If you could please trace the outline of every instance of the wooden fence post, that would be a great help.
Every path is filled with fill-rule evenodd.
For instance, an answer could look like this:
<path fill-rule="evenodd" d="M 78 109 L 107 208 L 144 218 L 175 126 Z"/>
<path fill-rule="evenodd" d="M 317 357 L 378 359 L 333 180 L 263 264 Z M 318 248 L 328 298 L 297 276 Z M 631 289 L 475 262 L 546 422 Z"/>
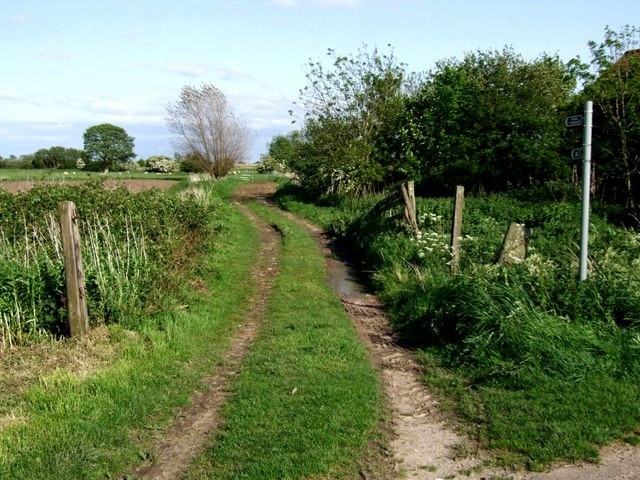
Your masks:
<path fill-rule="evenodd" d="M 413 231 L 416 236 L 419 232 L 419 228 L 417 222 L 416 202 L 415 195 L 415 188 L 414 181 L 412 180 L 406 183 L 406 187 L 404 183 L 401 184 L 401 188 L 404 200 L 404 213 L 405 217 Z"/>
<path fill-rule="evenodd" d="M 464 186 L 457 186 L 456 191 L 454 205 L 454 212 L 451 239 L 451 262 L 450 266 L 453 273 L 457 273 L 459 270 L 460 254 L 460 241 L 462 233 L 462 223 L 464 204 Z"/>
<path fill-rule="evenodd" d="M 61 236 L 63 248 L 66 289 L 67 294 L 66 303 L 68 314 L 69 328 L 71 336 L 81 335 L 88 332 L 88 315 L 86 302 L 84 277 L 80 244 L 80 236 L 78 228 L 78 218 L 75 203 L 68 201 L 59 202 L 58 208 L 60 217 Z"/>

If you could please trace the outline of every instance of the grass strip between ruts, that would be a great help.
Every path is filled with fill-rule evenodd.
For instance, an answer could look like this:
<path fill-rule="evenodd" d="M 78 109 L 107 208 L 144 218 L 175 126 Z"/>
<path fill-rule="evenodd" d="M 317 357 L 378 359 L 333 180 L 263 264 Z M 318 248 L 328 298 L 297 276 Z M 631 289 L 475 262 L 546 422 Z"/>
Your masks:
<path fill-rule="evenodd" d="M 190 393 L 199 387 L 202 377 L 215 369 L 228 345 L 232 334 L 246 312 L 246 301 L 251 292 L 246 280 L 251 265 L 255 263 L 258 247 L 257 231 L 239 213 L 225 203 L 220 206 L 226 227 L 223 240 L 210 255 L 202 260 L 207 264 L 203 268 L 210 293 L 195 295 L 188 309 L 159 315 L 145 323 L 139 332 L 130 332 L 117 325 L 109 326 L 109 341 L 117 343 L 118 356 L 109 360 L 110 367 L 86 376 L 67 370 L 60 370 L 41 378 L 40 383 L 29 389 L 18 408 L 14 421 L 0 425 L 0 478 L 60 479 L 111 478 L 113 474 L 129 470 L 151 455 L 147 450 L 152 432 L 164 428 L 176 406 L 187 405 Z"/>
<path fill-rule="evenodd" d="M 217 440 L 193 465 L 187 478 L 258 478 L 262 479 L 325 478 L 355 478 L 368 442 L 374 436 L 381 405 L 378 382 L 363 345 L 358 341 L 356 333 L 339 300 L 326 282 L 326 272 L 322 255 L 311 237 L 299 226 L 286 219 L 280 214 L 263 206 L 252 204 L 251 208 L 269 223 L 277 226 L 283 237 L 280 268 L 266 317 L 256 340 L 235 383 L 232 397 L 223 410 L 224 424 Z"/>

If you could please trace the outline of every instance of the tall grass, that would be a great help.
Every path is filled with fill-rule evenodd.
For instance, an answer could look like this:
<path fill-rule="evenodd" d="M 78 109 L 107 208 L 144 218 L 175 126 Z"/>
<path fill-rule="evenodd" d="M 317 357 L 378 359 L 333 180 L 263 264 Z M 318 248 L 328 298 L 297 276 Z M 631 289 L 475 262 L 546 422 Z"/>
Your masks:
<path fill-rule="evenodd" d="M 163 293 L 171 282 L 177 283 L 176 272 L 188 266 L 195 250 L 206 246 L 203 235 L 211 228 L 215 205 L 189 194 L 180 197 L 166 192 L 154 191 L 133 195 L 124 189 L 106 190 L 97 185 L 36 188 L 28 192 L 12 195 L 5 193 L 0 211 L 0 312 L 2 322 L 0 345 L 11 346 L 41 335 L 63 335 L 67 333 L 62 250 L 56 204 L 65 198 L 75 201 L 79 212 L 81 240 L 90 323 L 126 322 L 133 326 L 145 311 L 155 311 L 163 308 L 166 297 Z"/>

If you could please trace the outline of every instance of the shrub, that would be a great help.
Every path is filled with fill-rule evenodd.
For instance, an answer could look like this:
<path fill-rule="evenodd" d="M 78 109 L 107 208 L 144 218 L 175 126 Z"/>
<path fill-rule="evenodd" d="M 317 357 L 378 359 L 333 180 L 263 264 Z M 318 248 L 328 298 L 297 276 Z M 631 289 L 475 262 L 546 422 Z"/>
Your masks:
<path fill-rule="evenodd" d="M 169 173 L 178 171 L 179 167 L 175 161 L 168 157 L 161 155 L 157 156 L 153 156 L 148 159 L 146 163 L 146 171 L 151 172 L 165 173 Z"/>

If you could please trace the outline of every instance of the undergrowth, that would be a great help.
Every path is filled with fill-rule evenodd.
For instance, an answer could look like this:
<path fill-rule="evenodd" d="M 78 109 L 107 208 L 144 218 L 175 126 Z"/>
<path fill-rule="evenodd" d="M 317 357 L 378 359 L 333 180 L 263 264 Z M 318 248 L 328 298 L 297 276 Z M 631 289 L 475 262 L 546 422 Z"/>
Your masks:
<path fill-rule="evenodd" d="M 67 334 L 63 261 L 57 209 L 59 202 L 66 200 L 75 201 L 78 213 L 90 324 L 121 322 L 131 325 L 147 312 L 158 311 L 166 307 L 164 293 L 179 284 L 182 271 L 188 268 L 196 252 L 206 247 L 206 238 L 216 226 L 214 205 L 191 194 L 181 195 L 153 190 L 132 194 L 124 188 L 107 189 L 97 182 L 78 185 L 49 185 L 37 186 L 27 192 L 12 194 L 0 189 L 0 341 L 0 349 L 22 344 L 27 339 L 42 335 L 60 336 Z"/>

